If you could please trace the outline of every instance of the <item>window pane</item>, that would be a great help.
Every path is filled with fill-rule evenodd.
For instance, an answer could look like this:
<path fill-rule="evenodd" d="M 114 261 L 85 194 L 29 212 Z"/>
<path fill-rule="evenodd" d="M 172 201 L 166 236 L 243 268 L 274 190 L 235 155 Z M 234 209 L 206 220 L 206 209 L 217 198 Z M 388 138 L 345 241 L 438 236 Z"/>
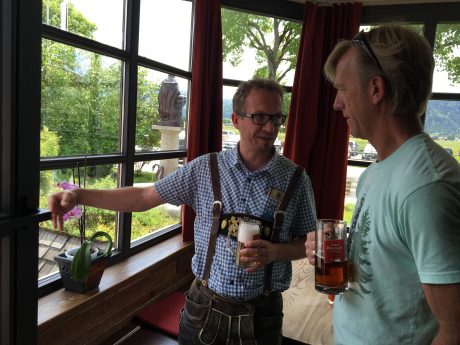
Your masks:
<path fill-rule="evenodd" d="M 223 8 L 221 12 L 222 16 L 222 27 L 224 60 L 223 71 L 224 78 L 243 80 L 248 80 L 255 76 L 278 80 L 283 84 L 292 86 L 293 82 L 301 30 L 301 24 L 276 18 L 251 14 L 244 12 L 231 10 Z"/>
<path fill-rule="evenodd" d="M 425 131 L 430 134 L 435 141 L 443 147 L 446 148 L 460 163 L 460 101 L 436 100 L 431 100 L 428 104 L 425 122 Z"/>
<path fill-rule="evenodd" d="M 177 207 L 169 204 L 164 204 L 144 212 L 134 212 L 132 215 L 132 224 L 131 241 L 139 240 L 155 232 L 181 222 L 181 206 Z M 184 163 L 180 160 L 176 159 L 165 159 L 156 161 L 138 162 L 135 164 L 134 181 L 134 186 L 141 187 L 150 186 L 163 177 L 175 170 Z"/>
<path fill-rule="evenodd" d="M 64 252 L 66 250 L 78 246 L 80 242 L 79 235 L 79 219 L 75 218 L 69 218 L 65 223 L 64 231 L 54 230 L 50 221 L 41 222 L 39 225 L 39 278 L 58 272 L 58 266 L 54 261 L 54 256 Z M 78 185 L 78 169 L 61 169 L 59 170 L 42 171 L 40 174 L 40 208 L 47 208 L 47 199 L 50 194 L 56 191 L 62 190 L 57 183 L 68 182 Z M 80 168 L 81 182 L 79 186 L 89 188 L 107 189 L 117 187 L 117 180 L 118 170 L 116 165 L 106 165 L 104 166 L 92 166 L 86 167 L 86 179 L 84 179 L 85 173 L 85 168 Z M 100 230 L 105 231 L 111 235 L 115 246 L 117 241 L 116 222 L 116 212 L 88 207 L 86 209 L 86 238 L 90 237 L 93 233 Z"/>
<path fill-rule="evenodd" d="M 188 71 L 190 70 L 189 55 L 190 50 L 191 32 L 192 1 L 174 0 L 150 0 L 146 1 L 141 1 L 140 16 L 139 41 L 139 55 Z"/>
<path fill-rule="evenodd" d="M 433 92 L 460 93 L 460 24 L 438 24 L 436 34 L 434 51 L 435 63 L 435 71 L 433 81 Z"/>
<path fill-rule="evenodd" d="M 136 151 L 167 150 L 175 150 L 179 149 L 180 145 L 185 146 L 185 134 L 184 130 L 186 121 L 187 107 L 188 80 L 152 70 L 143 67 L 139 67 L 138 78 L 138 94 L 136 124 Z"/>
<path fill-rule="evenodd" d="M 239 132 L 233 125 L 231 117 L 232 117 L 233 108 L 232 101 L 233 96 L 236 91 L 237 87 L 227 86 L 223 86 L 223 111 L 222 134 L 222 149 L 228 149 L 236 147 L 240 139 Z"/>
<path fill-rule="evenodd" d="M 42 56 L 41 127 L 41 157 L 47 157 L 98 154 L 120 152 L 119 145 L 121 102 L 121 61 L 48 40 L 42 40 Z"/>
<path fill-rule="evenodd" d="M 347 168 L 346 187 L 345 196 L 344 213 L 343 218 L 349 226 L 351 224 L 351 220 L 356 204 L 357 199 L 356 198 L 356 189 L 358 180 L 361 175 L 365 169 L 365 167 L 350 166 L 350 164 Z"/>
<path fill-rule="evenodd" d="M 90 39 L 96 40 L 102 43 L 114 46 L 118 48 L 123 48 L 124 0 L 42 0 L 42 23 L 59 28 Z"/>
<path fill-rule="evenodd" d="M 374 161 L 377 159 L 377 152 L 375 148 L 369 143 L 367 139 L 354 138 L 354 137 L 350 135 L 348 145 L 348 158 L 353 160 L 357 160 Z"/>

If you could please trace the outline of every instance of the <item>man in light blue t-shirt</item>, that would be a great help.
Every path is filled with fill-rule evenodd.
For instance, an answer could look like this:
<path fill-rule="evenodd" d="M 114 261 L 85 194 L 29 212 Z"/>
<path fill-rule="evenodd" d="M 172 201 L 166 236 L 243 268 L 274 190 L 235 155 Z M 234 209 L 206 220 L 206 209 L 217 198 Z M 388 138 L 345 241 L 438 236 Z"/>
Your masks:
<path fill-rule="evenodd" d="M 354 137 L 367 139 L 378 151 L 378 161 L 370 165 L 360 178 L 357 189 L 357 202 L 350 229 L 349 259 L 351 263 L 349 290 L 335 300 L 333 315 L 333 327 L 336 344 L 357 345 L 410 344 L 459 345 L 460 340 L 460 170 L 458 162 L 424 132 L 420 119 L 430 96 L 434 63 L 431 50 L 426 40 L 410 28 L 396 25 L 386 25 L 358 34 L 354 39 L 338 42 L 325 64 L 325 74 L 337 90 L 334 108 L 342 112 Z M 309 262 L 314 264 L 314 234 L 309 234 L 306 245 Z"/>

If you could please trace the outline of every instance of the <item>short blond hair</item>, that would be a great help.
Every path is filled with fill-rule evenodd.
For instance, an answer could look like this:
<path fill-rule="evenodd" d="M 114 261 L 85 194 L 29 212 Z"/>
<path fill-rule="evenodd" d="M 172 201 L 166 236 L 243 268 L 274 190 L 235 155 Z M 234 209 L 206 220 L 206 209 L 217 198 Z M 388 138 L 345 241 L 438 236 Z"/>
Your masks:
<path fill-rule="evenodd" d="M 372 76 L 380 75 L 385 79 L 386 91 L 385 97 L 392 105 L 392 110 L 395 115 L 402 116 L 420 116 L 425 112 L 427 104 L 432 92 L 432 87 L 434 64 L 433 54 L 430 46 L 426 39 L 407 25 L 397 24 L 386 24 L 362 33 L 380 63 L 382 71 L 364 49 L 352 40 L 343 40 L 336 45 L 328 58 L 324 67 L 324 73 L 329 80 L 334 82 L 336 74 L 336 67 L 341 57 L 350 49 L 356 49 L 358 54 L 359 78 L 364 89 Z"/>

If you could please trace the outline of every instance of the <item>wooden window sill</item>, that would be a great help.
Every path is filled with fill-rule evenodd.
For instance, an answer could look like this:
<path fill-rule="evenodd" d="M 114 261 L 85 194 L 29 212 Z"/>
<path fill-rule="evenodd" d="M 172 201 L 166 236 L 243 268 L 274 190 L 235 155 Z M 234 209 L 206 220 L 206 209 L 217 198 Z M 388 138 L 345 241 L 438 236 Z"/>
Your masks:
<path fill-rule="evenodd" d="M 134 314 L 146 305 L 174 291 L 182 289 L 194 278 L 191 269 L 191 259 L 194 249 L 192 242 L 183 243 L 181 235 L 177 235 L 110 267 L 106 268 L 99 287 L 84 294 L 80 294 L 61 289 L 39 299 L 38 304 L 38 344 L 77 344 L 81 343 L 90 344 L 98 344 L 129 322 Z"/>

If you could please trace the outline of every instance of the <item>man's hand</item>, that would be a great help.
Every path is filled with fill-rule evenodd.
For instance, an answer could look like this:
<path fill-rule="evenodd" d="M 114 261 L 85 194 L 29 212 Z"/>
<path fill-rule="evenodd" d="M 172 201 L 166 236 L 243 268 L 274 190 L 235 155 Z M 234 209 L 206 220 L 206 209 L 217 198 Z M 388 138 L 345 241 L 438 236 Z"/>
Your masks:
<path fill-rule="evenodd" d="M 307 234 L 307 238 L 305 242 L 305 246 L 306 250 L 305 252 L 307 257 L 310 264 L 314 266 L 315 264 L 315 257 L 316 253 L 315 250 L 316 246 L 315 239 L 315 231 L 312 231 Z"/>
<path fill-rule="evenodd" d="M 262 240 L 254 240 L 245 243 L 245 248 L 240 251 L 240 261 L 246 264 L 250 264 L 250 267 L 246 268 L 246 272 L 253 272 L 267 265 L 272 262 L 276 260 L 276 246 L 272 243 L 268 241 Z"/>
<path fill-rule="evenodd" d="M 63 216 L 77 205 L 77 198 L 76 194 L 72 191 L 63 191 L 50 195 L 48 199 L 48 207 L 51 212 L 51 219 L 54 229 L 58 228 L 61 232 L 63 229 Z"/>

